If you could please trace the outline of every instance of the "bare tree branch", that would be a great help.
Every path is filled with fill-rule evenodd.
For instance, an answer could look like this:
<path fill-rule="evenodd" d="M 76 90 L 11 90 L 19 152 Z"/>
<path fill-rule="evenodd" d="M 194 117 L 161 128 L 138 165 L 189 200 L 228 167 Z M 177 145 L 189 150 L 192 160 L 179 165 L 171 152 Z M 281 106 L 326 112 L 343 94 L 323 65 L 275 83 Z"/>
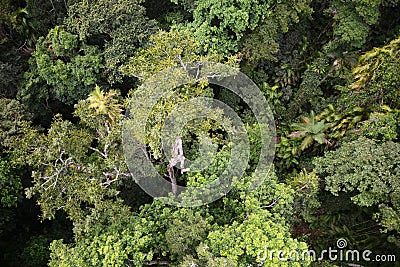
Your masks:
<path fill-rule="evenodd" d="M 169 175 L 170 180 L 172 184 L 172 191 L 175 196 L 177 193 L 177 183 L 174 170 L 173 168 L 180 162 L 181 174 L 190 170 L 190 168 L 184 168 L 184 164 L 185 158 L 183 152 L 182 142 L 181 138 L 178 137 L 175 142 L 175 143 L 172 147 L 172 156 L 167 166 L 167 170 Z"/>
<path fill-rule="evenodd" d="M 264 206 L 261 206 L 261 208 L 271 208 L 275 206 L 278 202 L 278 200 L 274 199 L 273 202 L 268 205 Z"/>

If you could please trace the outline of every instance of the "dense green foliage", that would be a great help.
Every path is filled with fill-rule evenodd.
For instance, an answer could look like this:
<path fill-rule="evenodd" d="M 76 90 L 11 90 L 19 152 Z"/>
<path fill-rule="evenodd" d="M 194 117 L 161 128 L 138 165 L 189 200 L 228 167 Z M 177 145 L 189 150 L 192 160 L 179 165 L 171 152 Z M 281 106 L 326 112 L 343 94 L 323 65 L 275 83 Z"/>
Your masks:
<path fill-rule="evenodd" d="M 67 28 L 73 32 L 78 34 L 80 40 L 102 47 L 102 53 L 104 57 L 104 64 L 107 70 L 107 77 L 110 82 L 120 81 L 120 76 L 118 71 L 118 67 L 125 63 L 137 48 L 145 44 L 150 34 L 155 32 L 157 27 L 156 22 L 148 19 L 145 15 L 145 9 L 140 4 L 144 1 L 140 0 L 136 1 L 126 0 L 111 1 L 105 0 L 95 1 L 77 1 L 68 8 L 68 16 L 65 22 Z"/>
<path fill-rule="evenodd" d="M 190 267 L 309 266 L 378 266 L 374 261 L 359 260 L 302 258 L 291 260 L 270 259 L 268 253 L 281 250 L 286 253 L 314 249 L 318 253 L 329 248 L 337 248 L 337 240 L 344 237 L 348 244 L 343 250 L 372 250 L 374 255 L 396 255 L 397 261 L 379 262 L 380 266 L 399 266 L 400 228 L 400 1 L 396 0 L 225 0 L 221 1 L 207 0 L 0 0 L 0 266 L 171 266 Z M 178 207 L 150 197 L 138 185 L 139 178 L 130 172 L 124 152 L 123 130 L 132 126 L 144 126 L 130 129 L 157 172 L 174 186 L 198 187 L 212 183 L 229 165 L 233 143 L 230 134 L 235 131 L 246 131 L 249 143 L 248 160 L 241 179 L 230 177 L 235 186 L 215 201 L 198 207 Z M 264 137 L 249 103 L 232 92 L 195 75 L 188 80 L 181 70 L 201 70 L 217 79 L 225 70 L 219 69 L 208 72 L 213 65 L 204 62 L 220 63 L 251 78 L 268 101 L 275 119 L 276 131 L 276 153 L 271 169 L 257 171 Z M 167 144 L 161 138 L 170 133 L 163 130 L 170 117 L 181 119 L 181 146 L 186 160 L 209 160 L 206 168 L 189 171 L 167 157 Z M 213 98 L 230 106 L 243 123 L 243 128 L 234 128 L 232 120 L 225 117 L 225 110 L 214 107 L 200 111 L 190 100 L 200 98 Z M 155 102 L 154 83 L 158 88 L 177 87 L 169 94 Z M 147 117 L 146 126 L 123 119 L 129 113 L 136 121 Z M 129 104 L 136 96 L 141 100 L 136 107 Z M 187 121 L 198 112 L 208 115 Z M 264 181 L 256 188 L 249 189 L 254 181 Z M 149 112 L 139 108 L 154 103 Z M 181 194 L 189 200 L 195 196 Z"/>
<path fill-rule="evenodd" d="M 33 99 L 34 102 L 41 98 L 48 99 L 56 99 L 67 104 L 70 104 L 86 97 L 96 83 L 101 77 L 101 71 L 103 67 L 101 62 L 102 58 L 99 50 L 95 46 L 80 45 L 77 36 L 68 32 L 57 26 L 49 32 L 45 39 L 42 37 L 38 39 L 35 50 L 30 61 L 32 71 L 25 74 L 26 80 L 26 87 L 19 92 L 22 99 Z M 43 90 L 47 87 L 47 91 Z"/>
<path fill-rule="evenodd" d="M 360 138 L 354 141 L 346 143 L 337 150 L 326 153 L 324 158 L 317 158 L 315 162 L 316 170 L 326 180 L 326 189 L 336 195 L 341 191 L 350 192 L 354 191 L 358 193 L 351 198 L 357 205 L 369 207 L 375 205 L 379 206 L 382 225 L 390 230 L 399 230 L 399 215 L 394 214 L 398 211 L 398 192 L 397 187 L 399 174 L 397 165 L 399 154 L 399 145 L 390 141 L 381 144 L 377 144 L 372 140 L 364 138 Z"/>

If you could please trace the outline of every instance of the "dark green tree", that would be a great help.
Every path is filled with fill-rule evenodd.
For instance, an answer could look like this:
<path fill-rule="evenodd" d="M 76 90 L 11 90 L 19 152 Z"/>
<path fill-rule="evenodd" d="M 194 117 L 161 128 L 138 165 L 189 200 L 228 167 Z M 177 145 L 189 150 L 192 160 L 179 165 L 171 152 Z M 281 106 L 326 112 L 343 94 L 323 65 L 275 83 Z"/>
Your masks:
<path fill-rule="evenodd" d="M 129 58 L 133 55 L 136 49 L 146 44 L 150 35 L 154 33 L 157 28 L 156 21 L 147 19 L 145 8 L 142 6 L 143 0 L 119 0 L 111 1 L 105 0 L 89 1 L 77 1 L 69 7 L 68 16 L 65 21 L 66 28 L 79 36 L 79 40 L 88 44 L 94 44 L 100 47 L 102 51 L 107 77 L 110 83 L 121 82 L 121 76 L 119 72 L 119 67 L 127 62 Z"/>
<path fill-rule="evenodd" d="M 34 105 L 38 101 L 45 103 L 54 99 L 58 100 L 66 104 L 72 104 L 77 102 L 78 100 L 85 99 L 95 84 L 100 82 L 102 77 L 104 77 L 103 70 L 102 56 L 99 49 L 94 46 L 89 46 L 79 41 L 77 36 L 66 31 L 62 28 L 57 26 L 49 32 L 46 38 L 40 37 L 36 45 L 36 50 L 33 54 L 30 60 L 30 71 L 25 73 L 25 81 L 19 93 L 19 97 L 25 102 Z"/>
<path fill-rule="evenodd" d="M 380 223 L 385 231 L 395 231 L 399 232 L 400 228 L 399 215 L 399 194 L 398 190 L 399 180 L 399 164 L 400 160 L 399 156 L 400 148 L 399 144 L 390 141 L 380 144 L 364 137 L 358 139 L 342 145 L 338 150 L 327 152 L 324 157 L 316 158 L 314 161 L 316 172 L 326 181 L 326 189 L 337 196 L 341 192 L 351 192 L 355 195 L 351 198 L 356 205 L 367 207 L 376 206 L 380 211 L 373 215 Z"/>

